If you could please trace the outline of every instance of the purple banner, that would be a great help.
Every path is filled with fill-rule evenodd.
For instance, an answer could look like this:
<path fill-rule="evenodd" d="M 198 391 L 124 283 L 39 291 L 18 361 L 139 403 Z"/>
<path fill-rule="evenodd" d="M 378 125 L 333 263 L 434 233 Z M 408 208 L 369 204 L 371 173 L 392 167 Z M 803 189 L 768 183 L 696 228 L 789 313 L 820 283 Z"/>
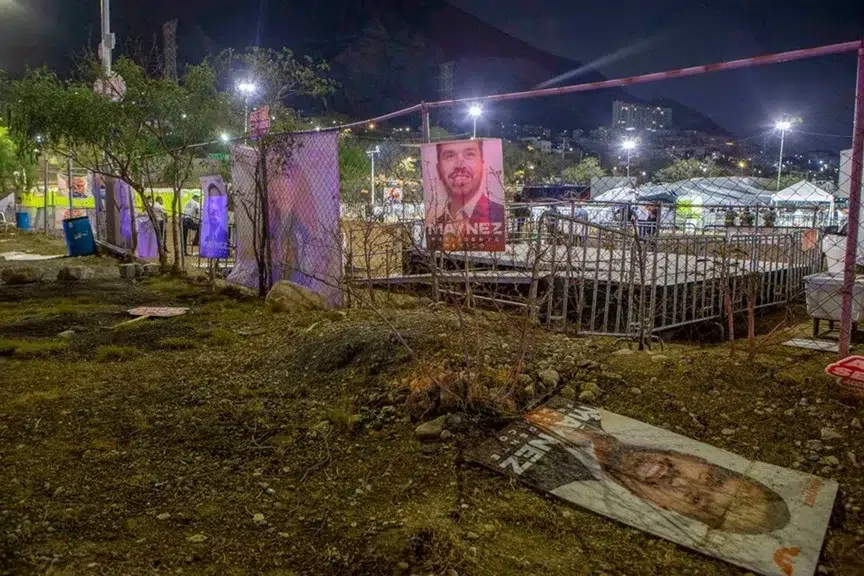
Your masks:
<path fill-rule="evenodd" d="M 224 259 L 229 258 L 228 197 L 223 180 L 220 176 L 201 177 L 203 197 L 203 205 L 201 227 L 201 246 L 200 253 L 203 258 Z"/>

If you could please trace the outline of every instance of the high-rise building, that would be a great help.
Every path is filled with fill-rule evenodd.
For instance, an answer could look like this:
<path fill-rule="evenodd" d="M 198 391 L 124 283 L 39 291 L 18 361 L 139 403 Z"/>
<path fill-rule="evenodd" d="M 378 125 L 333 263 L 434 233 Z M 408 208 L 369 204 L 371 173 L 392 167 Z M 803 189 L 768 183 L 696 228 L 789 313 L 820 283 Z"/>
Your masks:
<path fill-rule="evenodd" d="M 613 104 L 613 128 L 621 130 L 666 130 L 671 128 L 672 122 L 672 112 L 670 108 L 635 104 L 616 100 Z"/>

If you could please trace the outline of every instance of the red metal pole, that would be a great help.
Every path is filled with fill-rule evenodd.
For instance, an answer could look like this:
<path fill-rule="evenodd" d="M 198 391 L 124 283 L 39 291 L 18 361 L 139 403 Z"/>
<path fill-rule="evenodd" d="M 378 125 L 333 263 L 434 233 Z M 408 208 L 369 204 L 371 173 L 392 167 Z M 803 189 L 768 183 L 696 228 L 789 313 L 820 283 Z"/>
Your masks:
<path fill-rule="evenodd" d="M 440 108 L 472 103 L 478 104 L 566 94 L 644 83 L 671 78 L 685 77 L 726 70 L 730 70 L 791 61 L 827 55 L 849 52 L 862 48 L 862 40 L 797 50 L 705 65 L 616 79 L 559 87 L 502 94 L 476 98 L 451 100 L 428 103 L 429 108 Z"/>
<path fill-rule="evenodd" d="M 839 347 L 839 358 L 843 359 L 849 355 L 852 321 L 853 289 L 854 285 L 861 203 L 862 173 L 862 155 L 864 155 L 864 44 L 858 50 L 858 61 L 855 105 L 853 129 L 853 143 L 851 163 L 848 228 L 844 269 Z"/>

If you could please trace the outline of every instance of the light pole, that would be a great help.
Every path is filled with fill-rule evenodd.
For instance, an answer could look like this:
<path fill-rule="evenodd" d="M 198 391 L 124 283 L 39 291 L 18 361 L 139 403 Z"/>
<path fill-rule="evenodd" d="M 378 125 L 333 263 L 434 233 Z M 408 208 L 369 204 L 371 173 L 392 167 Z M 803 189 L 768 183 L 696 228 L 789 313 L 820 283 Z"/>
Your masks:
<path fill-rule="evenodd" d="M 375 156 L 380 153 L 380 146 L 375 146 L 374 148 L 370 149 L 365 153 L 369 156 L 371 160 L 371 204 L 374 209 L 375 199 Z"/>
<path fill-rule="evenodd" d="M 103 68 L 106 78 L 110 78 L 112 67 L 112 50 L 114 46 L 114 36 L 110 31 L 110 0 L 101 0 L 101 30 L 102 34 L 100 46 L 100 56 Z"/>
<path fill-rule="evenodd" d="M 636 146 L 635 140 L 631 139 L 623 140 L 622 147 L 627 153 L 626 174 L 628 180 L 630 176 L 631 154 L 632 150 L 634 150 Z"/>
<path fill-rule="evenodd" d="M 251 95 L 255 93 L 258 87 L 251 81 L 242 81 L 237 83 L 236 87 L 244 96 L 244 134 L 248 134 L 249 99 Z"/>
<path fill-rule="evenodd" d="M 783 156 L 785 137 L 785 132 L 791 128 L 791 122 L 785 119 L 776 122 L 775 127 L 780 131 L 781 139 L 778 165 L 777 178 L 777 191 L 780 190 Z"/>
<path fill-rule="evenodd" d="M 473 120 L 473 134 L 472 138 L 476 139 L 477 135 L 477 119 L 482 113 L 482 107 L 478 104 L 473 104 L 469 109 L 469 113 Z"/>

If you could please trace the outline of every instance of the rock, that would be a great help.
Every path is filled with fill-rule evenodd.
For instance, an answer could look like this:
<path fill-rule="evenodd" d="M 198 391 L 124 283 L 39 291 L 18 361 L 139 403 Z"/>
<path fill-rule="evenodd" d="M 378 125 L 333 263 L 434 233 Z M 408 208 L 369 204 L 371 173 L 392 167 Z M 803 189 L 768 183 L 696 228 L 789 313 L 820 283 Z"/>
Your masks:
<path fill-rule="evenodd" d="M 68 339 L 74 336 L 75 332 L 72 330 L 67 330 L 58 334 L 57 337 L 63 339 Z"/>
<path fill-rule="evenodd" d="M 467 540 L 476 540 L 481 539 L 479 535 L 473 532 L 469 531 L 466 535 Z"/>
<path fill-rule="evenodd" d="M 407 562 L 401 561 L 397 564 L 397 568 L 401 571 L 406 571 L 410 569 L 410 565 Z"/>
<path fill-rule="evenodd" d="M 445 429 L 440 433 L 439 438 L 440 440 L 445 442 L 453 438 L 454 434 L 448 430 Z"/>
<path fill-rule="evenodd" d="M 9 285 L 19 285 L 39 282 L 43 276 L 43 272 L 40 268 L 33 266 L 19 266 L 4 269 L 0 274 L 0 278 L 5 283 Z"/>
<path fill-rule="evenodd" d="M 252 519 L 255 524 L 262 525 L 266 524 L 266 522 L 265 517 L 263 513 L 255 513 L 252 518 Z"/>
<path fill-rule="evenodd" d="M 158 276 L 161 272 L 161 266 L 157 263 L 147 263 L 142 266 L 142 274 L 146 276 Z"/>
<path fill-rule="evenodd" d="M 846 454 L 847 458 L 852 466 L 857 468 L 859 466 L 857 460 L 855 453 L 852 451 L 848 451 Z"/>
<path fill-rule="evenodd" d="M 576 398 L 576 392 L 573 387 L 568 385 L 562 388 L 560 392 L 561 396 L 567 399 L 572 400 Z"/>
<path fill-rule="evenodd" d="M 187 541 L 191 543 L 202 543 L 206 541 L 207 540 L 207 536 L 203 534 L 196 534 L 187 538 Z"/>
<path fill-rule="evenodd" d="M 821 439 L 824 441 L 828 441 L 840 439 L 844 436 L 832 428 L 828 427 L 823 427 L 820 432 Z"/>
<path fill-rule="evenodd" d="M 276 283 L 267 295 L 265 301 L 275 312 L 292 312 L 323 309 L 328 307 L 324 298 L 320 295 L 298 284 L 288 281 L 283 280 Z"/>
<path fill-rule="evenodd" d="M 542 371 L 538 373 L 538 377 L 541 382 L 548 388 L 553 388 L 559 384 L 560 377 L 557 371 L 551 369 L 547 369 Z"/>
<path fill-rule="evenodd" d="M 120 277 L 126 279 L 134 279 L 137 274 L 136 267 L 135 263 L 119 264 L 118 268 L 120 275 Z"/>
<path fill-rule="evenodd" d="M 527 396 L 532 397 L 536 394 L 536 390 L 533 384 L 529 384 L 522 389 Z"/>
<path fill-rule="evenodd" d="M 850 424 L 851 427 L 855 429 L 860 429 L 862 428 L 862 424 L 859 418 L 853 418 Z"/>
<path fill-rule="evenodd" d="M 415 435 L 420 441 L 427 442 L 438 440 L 444 430 L 446 423 L 446 416 L 441 416 L 433 420 L 420 424 L 415 430 Z"/>
<path fill-rule="evenodd" d="M 795 408 L 791 408 L 784 411 L 783 414 L 788 417 L 794 416 L 795 412 Z"/>
<path fill-rule="evenodd" d="M 446 418 L 446 427 L 451 430 L 462 431 L 468 428 L 468 422 L 464 416 L 460 414 L 449 414 Z"/>
<path fill-rule="evenodd" d="M 822 458 L 819 461 L 820 464 L 832 466 L 839 466 L 840 462 L 836 456 L 830 455 Z"/>
<path fill-rule="evenodd" d="M 599 397 L 603 392 L 601 388 L 594 382 L 586 382 L 581 385 L 581 390 L 583 393 L 587 391 L 593 393 L 595 397 Z"/>
<path fill-rule="evenodd" d="M 167 513 L 161 513 L 155 517 L 160 521 L 165 521 L 170 519 L 171 518 L 171 514 L 166 512 Z"/>
<path fill-rule="evenodd" d="M 611 354 L 614 356 L 627 356 L 635 354 L 632 350 L 628 349 L 620 349 L 615 351 Z"/>
<path fill-rule="evenodd" d="M 533 379 L 530 375 L 526 374 L 517 374 L 516 381 L 520 386 L 524 387 L 533 383 Z"/>
<path fill-rule="evenodd" d="M 721 434 L 728 436 L 735 434 L 736 430 L 731 428 L 725 428 L 721 430 Z"/>
<path fill-rule="evenodd" d="M 446 574 L 448 576 L 459 576 L 459 574 L 456 570 L 451 568 L 450 570 L 449 568 Z"/>
<path fill-rule="evenodd" d="M 640 395 L 642 394 L 642 390 L 640 388 L 636 387 L 632 387 L 631 389 L 630 387 L 630 392 L 635 395 Z"/>
<path fill-rule="evenodd" d="M 805 443 L 808 450 L 818 452 L 822 451 L 825 448 L 821 440 L 817 440 L 809 440 Z"/>
<path fill-rule="evenodd" d="M 140 263 L 135 263 L 134 265 L 135 277 L 139 278 L 144 276 L 145 274 L 144 268 L 144 264 Z"/>
<path fill-rule="evenodd" d="M 93 269 L 85 266 L 66 266 L 61 268 L 58 272 L 57 280 L 61 282 L 72 282 L 92 279 L 94 275 Z"/>
<path fill-rule="evenodd" d="M 597 397 L 595 393 L 589 390 L 587 390 L 580 393 L 578 397 L 579 401 L 584 402 L 592 402 L 596 401 Z"/>
<path fill-rule="evenodd" d="M 664 355 L 657 354 L 652 356 L 651 357 L 651 361 L 654 362 L 661 363 L 659 362 L 664 362 L 669 360 L 669 357 L 668 357 Z"/>

